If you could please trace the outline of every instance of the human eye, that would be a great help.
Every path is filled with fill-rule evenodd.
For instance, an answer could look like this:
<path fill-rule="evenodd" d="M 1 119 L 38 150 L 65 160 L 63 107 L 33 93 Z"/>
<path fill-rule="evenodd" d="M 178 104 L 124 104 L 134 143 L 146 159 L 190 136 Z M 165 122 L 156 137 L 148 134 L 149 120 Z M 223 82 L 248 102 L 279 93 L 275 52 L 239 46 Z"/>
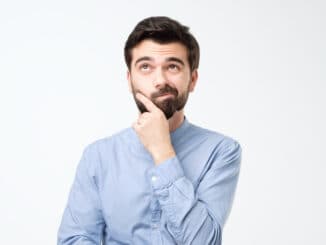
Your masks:
<path fill-rule="evenodd" d="M 175 72 L 180 70 L 180 67 L 176 64 L 172 64 L 174 63 L 170 64 L 169 63 L 168 68 L 169 70 Z"/>
<path fill-rule="evenodd" d="M 149 71 L 150 69 L 150 65 L 148 63 L 144 63 L 140 65 L 139 68 L 141 71 Z"/>

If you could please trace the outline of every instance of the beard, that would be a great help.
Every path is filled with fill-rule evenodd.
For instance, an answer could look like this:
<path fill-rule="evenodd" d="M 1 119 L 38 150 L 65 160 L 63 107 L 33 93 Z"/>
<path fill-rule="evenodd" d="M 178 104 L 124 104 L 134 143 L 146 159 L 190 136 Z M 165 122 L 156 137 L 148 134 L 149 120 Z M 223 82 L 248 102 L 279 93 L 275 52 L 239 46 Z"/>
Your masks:
<path fill-rule="evenodd" d="M 170 86 L 166 84 L 165 86 L 158 91 L 151 94 L 149 98 L 164 114 L 167 120 L 171 118 L 177 110 L 178 111 L 179 111 L 183 109 L 187 101 L 189 93 L 189 85 L 187 89 L 187 90 L 179 95 L 178 91 Z M 148 111 L 144 104 L 138 100 L 135 96 L 137 92 L 141 93 L 140 91 L 136 89 L 132 86 L 132 91 L 134 99 L 138 108 L 141 113 L 148 112 Z M 159 100 L 160 95 L 161 96 L 165 94 L 171 94 L 174 96 L 172 97 L 170 96 L 162 100 Z"/>

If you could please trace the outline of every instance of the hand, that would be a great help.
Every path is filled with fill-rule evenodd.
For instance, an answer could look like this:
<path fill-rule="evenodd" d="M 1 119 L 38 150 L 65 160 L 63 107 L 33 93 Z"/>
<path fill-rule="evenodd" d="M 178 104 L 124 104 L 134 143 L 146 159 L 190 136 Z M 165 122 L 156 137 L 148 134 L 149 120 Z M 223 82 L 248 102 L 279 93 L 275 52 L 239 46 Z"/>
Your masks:
<path fill-rule="evenodd" d="M 176 155 L 170 139 L 169 123 L 164 114 L 152 101 L 145 96 L 137 92 L 136 98 L 144 104 L 148 111 L 139 115 L 138 120 L 132 125 L 138 135 L 145 148 L 149 151 L 157 165 L 172 157 Z"/>

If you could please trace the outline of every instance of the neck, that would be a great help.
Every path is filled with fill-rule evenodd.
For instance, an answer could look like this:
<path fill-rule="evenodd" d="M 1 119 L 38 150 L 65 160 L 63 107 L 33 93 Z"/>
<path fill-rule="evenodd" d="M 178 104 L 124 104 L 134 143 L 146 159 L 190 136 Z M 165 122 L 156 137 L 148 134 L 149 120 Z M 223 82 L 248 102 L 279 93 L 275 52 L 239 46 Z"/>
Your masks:
<path fill-rule="evenodd" d="M 174 131 L 183 123 L 184 119 L 184 114 L 183 110 L 179 110 L 181 111 L 176 111 L 172 117 L 168 120 L 169 124 L 169 128 L 170 132 L 173 132 Z"/>

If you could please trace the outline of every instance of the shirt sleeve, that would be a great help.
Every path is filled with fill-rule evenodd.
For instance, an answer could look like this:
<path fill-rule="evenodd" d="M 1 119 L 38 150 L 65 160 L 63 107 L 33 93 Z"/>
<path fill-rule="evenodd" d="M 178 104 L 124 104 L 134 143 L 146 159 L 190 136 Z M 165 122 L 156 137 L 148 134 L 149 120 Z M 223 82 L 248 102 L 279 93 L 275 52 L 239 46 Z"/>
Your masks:
<path fill-rule="evenodd" d="M 159 202 L 162 209 L 162 215 L 165 215 L 168 231 L 174 238 L 178 244 L 207 245 L 215 244 L 220 245 L 222 240 L 222 230 L 226 219 L 230 211 L 238 179 L 241 159 L 241 147 L 235 140 L 221 151 L 213 151 L 212 156 L 208 159 L 212 163 L 207 163 L 210 167 L 202 177 L 195 191 L 193 184 L 185 175 L 181 164 L 177 156 L 169 159 L 157 166 L 150 169 L 150 175 L 153 191 Z"/>
<path fill-rule="evenodd" d="M 77 168 L 76 175 L 69 195 L 68 202 L 63 215 L 60 227 L 59 226 L 57 245 L 72 245 L 76 244 L 85 245 L 97 245 L 101 244 L 102 236 L 105 222 L 102 216 L 97 184 L 96 183 L 96 179 L 94 167 L 94 156 L 88 146 L 85 150 Z"/>

